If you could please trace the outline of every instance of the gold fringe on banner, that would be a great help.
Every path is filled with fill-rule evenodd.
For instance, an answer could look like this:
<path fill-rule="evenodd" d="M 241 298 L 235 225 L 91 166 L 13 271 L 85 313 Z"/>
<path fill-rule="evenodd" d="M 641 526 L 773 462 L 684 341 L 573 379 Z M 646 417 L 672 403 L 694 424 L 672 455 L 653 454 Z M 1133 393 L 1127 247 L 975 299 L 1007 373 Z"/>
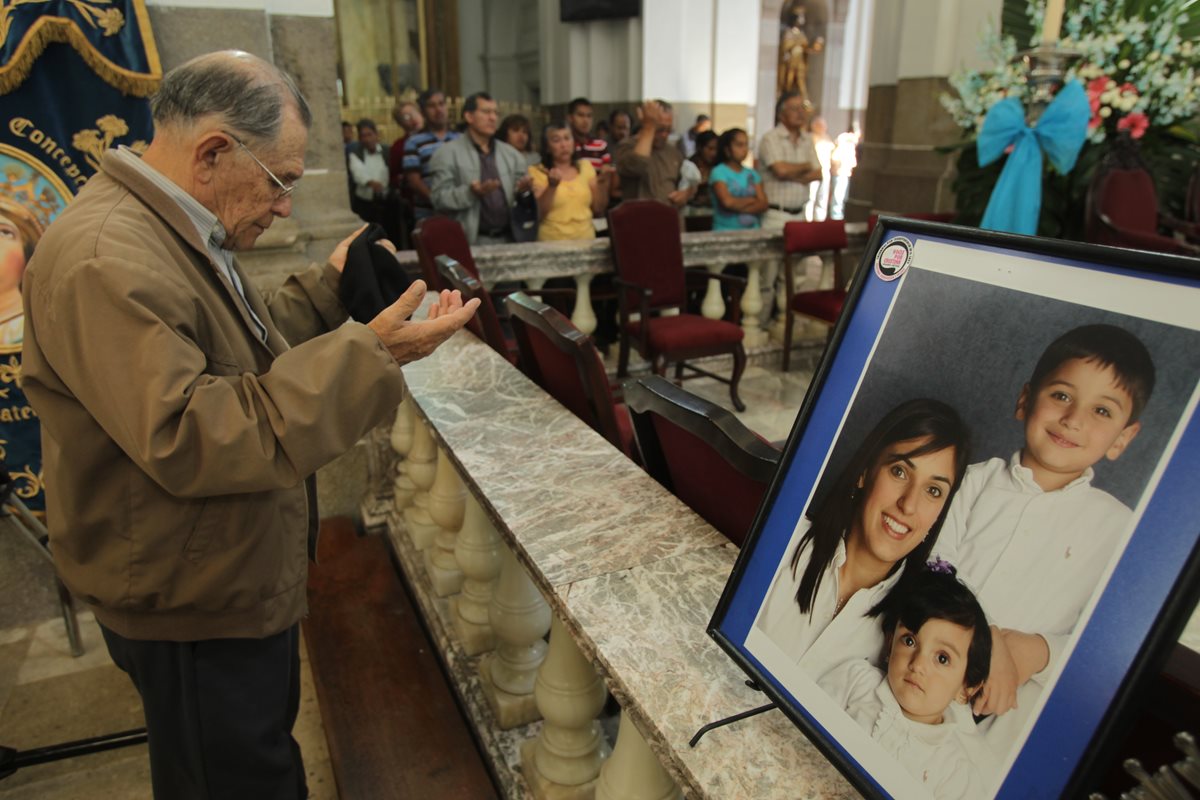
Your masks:
<path fill-rule="evenodd" d="M 149 72 L 141 73 L 116 65 L 96 49 L 75 20 L 62 17 L 42 16 L 26 32 L 9 62 L 0 67 L 0 96 L 18 88 L 28 76 L 33 64 L 49 43 L 69 43 L 80 55 L 92 70 L 108 84 L 126 94 L 138 97 L 148 97 L 156 91 L 162 77 L 161 65 L 143 0 L 133 0 L 132 5 L 138 23 L 139 35 L 149 67 Z"/>

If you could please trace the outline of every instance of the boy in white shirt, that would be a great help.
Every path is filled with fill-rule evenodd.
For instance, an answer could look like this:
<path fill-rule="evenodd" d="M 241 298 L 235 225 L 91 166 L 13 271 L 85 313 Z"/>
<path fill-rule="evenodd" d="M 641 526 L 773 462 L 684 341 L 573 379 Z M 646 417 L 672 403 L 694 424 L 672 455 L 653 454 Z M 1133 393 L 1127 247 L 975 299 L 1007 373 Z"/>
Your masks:
<path fill-rule="evenodd" d="M 976 715 L 1002 715 L 983 724 L 990 744 L 1000 755 L 1008 750 L 1040 693 L 1048 668 L 1057 662 L 1071 633 L 1129 527 L 1131 510 L 1111 495 L 1091 485 L 1094 464 L 1103 458 L 1117 460 L 1140 431 L 1139 417 L 1153 390 L 1156 369 L 1144 344 L 1130 332 L 1113 325 L 1086 325 L 1066 332 L 1047 347 L 1020 393 L 1014 417 L 1025 424 L 1025 446 L 1007 461 L 997 458 L 970 466 L 946 518 L 935 548 L 938 557 L 952 563 L 979 600 L 992 624 L 993 644 L 989 679 L 973 704 Z"/>

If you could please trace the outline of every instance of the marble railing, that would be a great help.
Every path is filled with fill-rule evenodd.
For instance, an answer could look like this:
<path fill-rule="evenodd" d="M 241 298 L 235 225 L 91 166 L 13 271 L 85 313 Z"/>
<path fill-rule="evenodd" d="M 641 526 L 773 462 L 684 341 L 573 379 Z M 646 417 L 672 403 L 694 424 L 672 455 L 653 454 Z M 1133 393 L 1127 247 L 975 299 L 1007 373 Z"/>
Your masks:
<path fill-rule="evenodd" d="M 547 279 L 568 277 L 575 280 L 577 293 L 571 317 L 573 323 L 588 335 L 596 329 L 597 319 L 591 300 L 590 284 L 594 275 L 614 271 L 610 239 L 600 238 L 595 240 L 475 246 L 471 251 L 484 283 L 489 287 L 502 282 L 523 282 L 531 288 L 539 288 Z M 761 329 L 760 312 L 774 302 L 774 282 L 778 263 L 783 257 L 782 233 L 759 230 L 743 231 L 695 232 L 682 234 L 684 267 L 702 266 L 717 272 L 729 263 L 749 263 L 748 283 L 740 304 L 747 345 L 754 348 L 765 343 L 767 335 Z M 721 318 L 726 310 L 717 281 L 711 279 L 701 312 L 711 318 Z M 416 253 L 411 250 L 398 252 L 397 257 L 402 266 L 419 272 Z"/>
<path fill-rule="evenodd" d="M 507 798 L 716 798 L 855 797 L 853 789 L 781 712 L 773 711 L 710 732 L 693 750 L 687 741 L 703 725 L 762 704 L 765 698 L 745 685 L 745 676 L 704 631 L 738 553 L 730 543 L 608 443 L 470 334 L 462 332 L 422 361 L 404 367 L 410 390 L 390 433 L 375 436 L 370 495 L 364 505 L 365 521 L 385 530 Z M 605 730 L 600 711 L 609 692 L 622 708 L 616 734 Z"/>

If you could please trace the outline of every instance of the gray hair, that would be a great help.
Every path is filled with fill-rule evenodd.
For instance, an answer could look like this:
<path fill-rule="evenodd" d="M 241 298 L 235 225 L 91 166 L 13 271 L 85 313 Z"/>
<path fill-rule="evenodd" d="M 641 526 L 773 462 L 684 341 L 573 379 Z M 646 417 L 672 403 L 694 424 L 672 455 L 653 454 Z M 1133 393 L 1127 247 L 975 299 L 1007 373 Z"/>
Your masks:
<path fill-rule="evenodd" d="M 311 127 L 312 114 L 307 102 L 292 78 L 273 64 L 240 51 L 229 51 L 199 56 L 165 74 L 158 91 L 151 99 L 151 112 L 156 125 L 190 123 L 209 115 L 219 115 L 234 129 L 252 138 L 270 142 L 278 136 L 286 102 L 290 99 L 306 128 Z"/>

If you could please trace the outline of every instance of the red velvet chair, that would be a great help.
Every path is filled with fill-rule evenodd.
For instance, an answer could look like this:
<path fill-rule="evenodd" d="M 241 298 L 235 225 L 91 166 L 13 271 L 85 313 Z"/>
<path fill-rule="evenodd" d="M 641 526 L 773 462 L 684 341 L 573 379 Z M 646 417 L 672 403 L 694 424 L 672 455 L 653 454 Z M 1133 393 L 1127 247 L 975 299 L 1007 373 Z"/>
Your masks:
<path fill-rule="evenodd" d="M 729 411 L 694 395 L 657 376 L 647 376 L 624 383 L 624 396 L 632 417 L 638 449 L 647 472 L 738 546 L 743 544 L 781 457 L 781 452 L 748 429 Z"/>
<path fill-rule="evenodd" d="M 789 222 L 784 225 L 785 262 L 784 269 L 786 306 L 782 371 L 789 371 L 792 335 L 795 315 L 805 316 L 829 325 L 831 333 L 844 305 L 851 271 L 843 266 L 842 250 L 847 246 L 847 237 L 843 220 L 829 220 L 820 222 Z M 834 288 L 796 292 L 793 270 L 795 261 L 811 255 L 821 255 L 831 251 L 834 265 Z"/>
<path fill-rule="evenodd" d="M 1160 227 L 1170 225 L 1172 220 L 1161 216 L 1153 179 L 1146 170 L 1136 167 L 1108 167 L 1100 166 L 1088 192 L 1085 213 L 1085 238 L 1089 242 L 1133 249 L 1195 256 L 1200 254 L 1200 248 L 1161 234 Z"/>
<path fill-rule="evenodd" d="M 602 360 L 591 339 L 580 331 L 560 312 L 522 292 L 515 292 L 505 297 L 505 302 L 518 346 L 520 368 L 530 379 L 633 460 L 637 460 L 628 410 L 615 400 Z"/>
<path fill-rule="evenodd" d="M 446 216 L 435 215 L 424 219 L 419 222 L 413 232 L 413 242 L 423 276 L 429 288 L 441 290 L 448 287 L 442 283 L 437 269 L 436 258 L 442 255 L 448 256 L 460 265 L 470 275 L 478 280 L 479 274 L 464 230 L 458 222 Z"/>
<path fill-rule="evenodd" d="M 476 277 L 468 273 L 460 263 L 445 255 L 440 255 L 435 258 L 440 286 L 460 291 L 464 303 L 473 298 L 481 299 L 479 308 L 466 326 L 475 336 L 485 342 L 514 365 L 518 362 L 515 342 L 506 336 L 491 297 Z"/>
<path fill-rule="evenodd" d="M 608 213 L 608 218 L 617 275 L 616 283 L 620 311 L 618 376 L 627 376 L 630 347 L 635 347 L 641 356 L 649 361 L 657 374 L 664 375 L 667 363 L 676 363 L 675 380 L 684 380 L 684 367 L 694 373 L 686 377 L 702 375 L 729 383 L 732 403 L 739 410 L 746 408 L 738 396 L 738 383 L 745 367 L 746 359 L 742 341 L 744 333 L 739 324 L 741 288 L 747 283 L 744 278 L 702 272 L 684 273 L 678 212 L 669 205 L 650 200 L 624 202 Z M 732 309 L 732 321 L 715 320 L 686 312 L 687 280 L 694 280 L 706 286 L 710 278 L 733 288 L 726 307 Z M 728 379 L 686 363 L 690 359 L 730 353 L 734 361 L 732 375 Z M 636 321 L 631 318 L 634 313 L 640 315 Z M 673 310 L 678 314 L 663 314 Z"/>

